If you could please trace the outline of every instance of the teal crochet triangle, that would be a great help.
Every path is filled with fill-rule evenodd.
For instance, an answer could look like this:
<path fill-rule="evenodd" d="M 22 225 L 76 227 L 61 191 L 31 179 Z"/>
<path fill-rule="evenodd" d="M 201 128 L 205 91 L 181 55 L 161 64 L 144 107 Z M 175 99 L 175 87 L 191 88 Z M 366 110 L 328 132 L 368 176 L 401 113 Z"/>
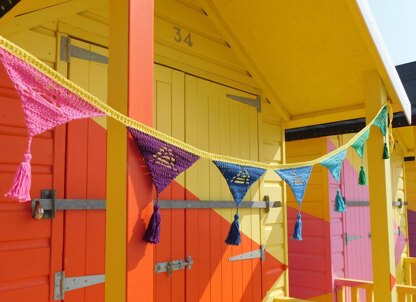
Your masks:
<path fill-rule="evenodd" d="M 330 172 L 334 179 L 338 182 L 340 181 L 340 174 L 342 166 L 342 164 L 345 158 L 347 150 L 344 150 L 340 152 L 321 162 L 320 164 L 329 169 Z"/>
<path fill-rule="evenodd" d="M 302 203 L 304 195 L 312 170 L 312 166 L 305 166 L 307 167 L 292 168 L 275 170 L 276 173 L 288 184 L 292 191 L 299 205 Z"/>
<path fill-rule="evenodd" d="M 232 195 L 237 205 L 241 202 L 249 189 L 264 173 L 265 169 L 247 166 L 243 166 L 235 164 L 218 161 L 213 161 L 224 177 L 228 185 Z"/>
<path fill-rule="evenodd" d="M 376 118 L 373 125 L 379 128 L 383 136 L 385 136 L 387 132 L 387 107 L 385 106 Z"/>
<path fill-rule="evenodd" d="M 359 157 L 363 158 L 364 154 L 364 150 L 365 144 L 369 137 L 370 131 L 370 129 L 368 129 L 359 137 L 357 139 L 352 145 L 352 146 L 355 150 L 359 156 Z"/>

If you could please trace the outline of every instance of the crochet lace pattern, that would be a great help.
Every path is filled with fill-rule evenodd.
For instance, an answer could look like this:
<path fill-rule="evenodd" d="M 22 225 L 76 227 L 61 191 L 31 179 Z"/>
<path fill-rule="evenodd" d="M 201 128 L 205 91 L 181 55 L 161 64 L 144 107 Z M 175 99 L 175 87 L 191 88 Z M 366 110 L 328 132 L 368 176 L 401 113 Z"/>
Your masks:
<path fill-rule="evenodd" d="M 94 117 L 101 116 L 105 116 L 105 113 L 86 102 L 79 96 L 73 93 L 48 77 L 35 68 L 1 48 L 0 49 L 0 59 L 5 67 L 20 97 L 29 134 L 29 136 L 34 136 L 47 130 L 75 119 Z"/>

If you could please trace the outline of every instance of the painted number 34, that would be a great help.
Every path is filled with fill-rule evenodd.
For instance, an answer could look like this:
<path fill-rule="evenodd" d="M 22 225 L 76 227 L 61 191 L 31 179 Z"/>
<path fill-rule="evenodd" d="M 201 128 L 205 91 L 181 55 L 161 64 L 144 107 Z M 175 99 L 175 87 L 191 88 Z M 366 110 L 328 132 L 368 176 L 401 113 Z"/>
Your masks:
<path fill-rule="evenodd" d="M 180 43 L 182 42 L 187 44 L 190 48 L 193 45 L 191 37 L 191 33 L 187 33 L 182 30 L 182 28 L 174 26 L 173 28 L 175 32 L 174 37 L 175 42 Z"/>

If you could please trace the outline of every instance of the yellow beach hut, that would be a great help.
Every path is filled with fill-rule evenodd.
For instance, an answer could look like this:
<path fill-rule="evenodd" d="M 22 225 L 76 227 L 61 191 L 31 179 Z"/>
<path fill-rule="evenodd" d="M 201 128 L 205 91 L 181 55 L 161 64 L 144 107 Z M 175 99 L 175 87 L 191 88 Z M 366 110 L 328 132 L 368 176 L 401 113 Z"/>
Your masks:
<path fill-rule="evenodd" d="M 46 68 L 41 69 L 49 76 L 54 77 L 85 99 L 95 100 L 88 92 L 107 102 L 112 109 L 102 106 L 110 116 L 126 115 L 167 135 L 209 153 L 274 165 L 285 164 L 288 158 L 297 162 L 285 142 L 285 130 L 295 128 L 363 117 L 370 122 L 388 100 L 392 101 L 394 111 L 402 111 L 410 120 L 410 103 L 364 1 L 342 0 L 298 3 L 287 1 L 159 0 L 88 1 L 23 0 L 4 2 L 4 14 L 0 19 L 0 34 L 38 58 L 62 76 Z M 163 223 L 159 246 L 141 241 L 153 211 L 154 195 L 148 169 L 125 126 L 113 119 L 99 118 L 73 121 L 34 137 L 32 149 L 33 183 L 31 193 L 34 201 L 71 204 L 60 209 L 53 206 L 46 208 L 43 219 L 32 220 L 30 203 L 15 203 L 1 196 L 0 267 L 0 300 L 11 301 L 266 301 L 285 299 L 289 296 L 288 249 L 286 200 L 291 200 L 292 193 L 271 169 L 252 187 L 242 203 L 252 207 L 240 209 L 241 246 L 225 246 L 224 239 L 233 220 L 232 197 L 219 171 L 206 159 L 202 159 L 179 177 L 159 196 Z M 396 291 L 392 222 L 390 160 L 383 160 L 379 153 L 384 138 L 374 131 L 367 142 L 370 205 L 379 202 L 376 207 L 370 206 L 372 230 L 374 290 L 374 301 L 396 301 Z M 18 94 L 3 68 L 0 94 L 2 99 L 1 136 L 0 193 L 6 193 L 26 143 L 26 131 Z M 332 295 L 317 295 L 309 300 L 331 301 Z M 332 275 L 331 267 L 326 267 L 323 274 Z"/>

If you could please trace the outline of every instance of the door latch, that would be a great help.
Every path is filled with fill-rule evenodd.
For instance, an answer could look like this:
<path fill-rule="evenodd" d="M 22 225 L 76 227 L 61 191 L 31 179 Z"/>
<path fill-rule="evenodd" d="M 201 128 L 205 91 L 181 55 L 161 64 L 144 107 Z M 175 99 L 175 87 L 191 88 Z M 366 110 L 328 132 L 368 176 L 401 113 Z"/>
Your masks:
<path fill-rule="evenodd" d="M 189 271 L 192 267 L 193 261 L 190 255 L 185 258 L 187 259 L 175 260 L 167 262 L 160 262 L 155 264 L 155 272 L 158 273 L 167 272 L 169 276 L 171 276 L 173 272 L 173 271 L 180 270 L 187 268 Z"/>

